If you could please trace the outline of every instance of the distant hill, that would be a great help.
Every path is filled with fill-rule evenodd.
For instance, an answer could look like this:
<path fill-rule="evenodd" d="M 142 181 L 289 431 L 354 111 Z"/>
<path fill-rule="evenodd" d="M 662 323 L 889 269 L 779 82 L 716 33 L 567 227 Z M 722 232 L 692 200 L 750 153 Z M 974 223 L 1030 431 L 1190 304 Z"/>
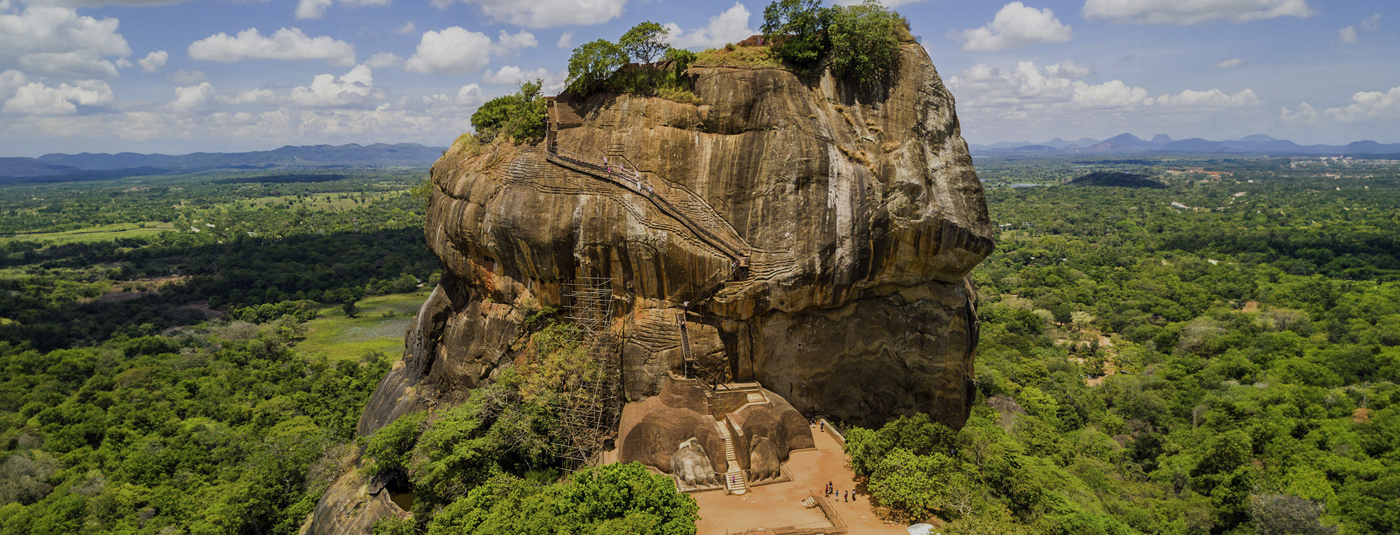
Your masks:
<path fill-rule="evenodd" d="M 1068 185 L 1077 186 L 1089 186 L 1112 187 L 1166 189 L 1167 185 L 1161 182 L 1149 179 L 1144 175 L 1116 172 L 1096 171 L 1072 180 Z"/>
<path fill-rule="evenodd" d="M 1263 134 L 1250 135 L 1236 140 L 1216 141 L 1199 138 L 1176 140 L 1161 133 L 1147 140 L 1126 133 L 1105 140 L 1083 139 L 1072 143 L 1059 138 L 1042 143 L 1020 142 L 1002 142 L 990 145 L 971 145 L 970 149 L 976 154 L 996 154 L 1000 153 L 1049 155 L 1131 154 L 1162 155 L 1185 154 L 1224 154 L 1290 156 L 1326 156 L 1387 157 L 1400 153 L 1400 143 L 1384 144 L 1368 140 L 1355 142 L 1345 145 L 1302 145 L 1286 140 L 1279 140 Z"/>
<path fill-rule="evenodd" d="M 233 153 L 194 153 L 182 155 L 119 153 L 46 154 L 37 158 L 0 158 L 0 184 L 73 180 L 99 180 L 144 175 L 153 175 L 221 169 L 336 168 L 381 167 L 428 167 L 441 156 L 444 148 L 405 143 L 401 144 L 285 146 L 274 150 Z"/>

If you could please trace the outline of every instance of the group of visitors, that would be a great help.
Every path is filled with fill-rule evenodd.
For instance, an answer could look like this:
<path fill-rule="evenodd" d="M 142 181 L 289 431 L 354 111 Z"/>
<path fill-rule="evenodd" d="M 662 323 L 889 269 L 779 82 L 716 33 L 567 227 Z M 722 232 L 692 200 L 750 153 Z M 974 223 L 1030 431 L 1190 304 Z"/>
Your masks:
<path fill-rule="evenodd" d="M 836 497 L 840 497 L 843 502 L 855 502 L 857 496 L 853 495 L 851 490 L 842 491 L 835 489 L 832 482 L 828 482 L 825 488 L 824 492 L 826 496 L 835 498 Z"/>

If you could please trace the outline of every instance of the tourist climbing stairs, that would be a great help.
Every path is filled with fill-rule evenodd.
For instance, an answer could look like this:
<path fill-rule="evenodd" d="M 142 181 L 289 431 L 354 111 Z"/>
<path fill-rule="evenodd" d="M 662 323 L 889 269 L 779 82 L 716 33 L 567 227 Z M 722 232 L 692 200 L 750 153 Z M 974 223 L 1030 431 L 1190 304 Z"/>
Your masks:
<path fill-rule="evenodd" d="M 716 420 L 716 427 L 725 444 L 725 456 L 727 467 L 724 476 L 727 492 L 734 494 L 744 494 L 747 490 L 746 477 L 738 462 L 734 441 L 732 436 L 724 422 Z"/>

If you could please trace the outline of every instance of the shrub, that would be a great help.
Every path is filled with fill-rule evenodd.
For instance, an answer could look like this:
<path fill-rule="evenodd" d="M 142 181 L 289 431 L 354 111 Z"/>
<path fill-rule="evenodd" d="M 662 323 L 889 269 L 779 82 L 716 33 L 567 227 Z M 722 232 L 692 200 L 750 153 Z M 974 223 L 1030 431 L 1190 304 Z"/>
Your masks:
<path fill-rule="evenodd" d="M 537 79 L 533 82 L 525 82 L 520 85 L 520 89 L 515 93 L 496 98 L 484 104 L 472 115 L 471 120 L 479 138 L 487 140 L 503 134 L 518 142 L 526 142 L 542 139 L 547 130 L 546 102 L 541 93 L 542 81 Z"/>

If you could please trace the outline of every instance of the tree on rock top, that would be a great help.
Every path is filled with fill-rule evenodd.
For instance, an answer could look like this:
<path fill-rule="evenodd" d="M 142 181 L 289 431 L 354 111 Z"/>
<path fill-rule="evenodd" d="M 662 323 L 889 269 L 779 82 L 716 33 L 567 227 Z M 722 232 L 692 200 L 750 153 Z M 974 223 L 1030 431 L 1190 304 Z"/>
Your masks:
<path fill-rule="evenodd" d="M 637 25 L 630 29 L 620 38 L 618 43 L 627 54 L 639 63 L 651 63 L 667 51 L 671 47 L 663 41 L 669 33 L 668 29 L 655 22 L 648 21 Z"/>
<path fill-rule="evenodd" d="M 568 88 L 574 93 L 585 95 L 604 88 L 614 72 L 628 63 L 628 53 L 621 47 L 602 38 L 580 46 L 574 50 L 569 62 Z"/>

